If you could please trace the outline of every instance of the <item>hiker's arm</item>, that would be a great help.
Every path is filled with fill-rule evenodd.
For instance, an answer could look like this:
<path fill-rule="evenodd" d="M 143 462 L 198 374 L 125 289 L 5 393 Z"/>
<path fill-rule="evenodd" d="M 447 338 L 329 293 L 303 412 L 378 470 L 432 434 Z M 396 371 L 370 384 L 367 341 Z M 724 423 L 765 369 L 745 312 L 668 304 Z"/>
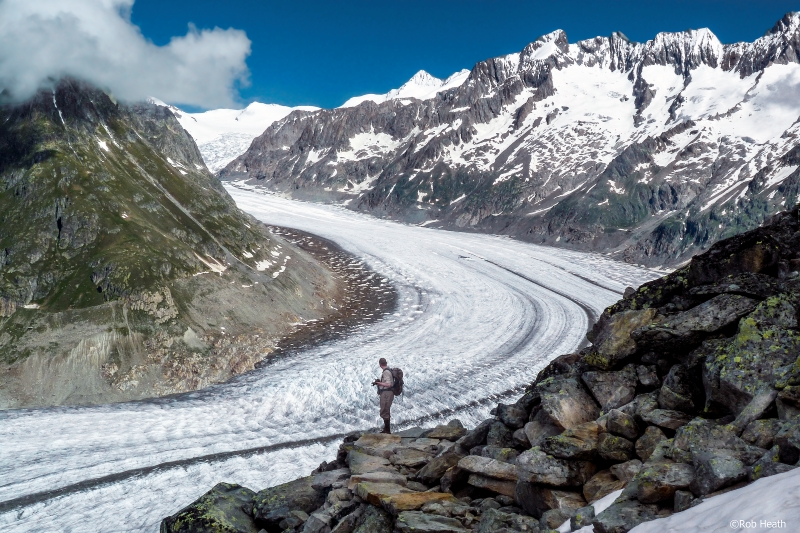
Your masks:
<path fill-rule="evenodd" d="M 380 386 L 386 388 L 391 388 L 393 385 L 390 383 L 383 382 L 376 380 L 373 382 L 373 386 L 374 385 Z"/>

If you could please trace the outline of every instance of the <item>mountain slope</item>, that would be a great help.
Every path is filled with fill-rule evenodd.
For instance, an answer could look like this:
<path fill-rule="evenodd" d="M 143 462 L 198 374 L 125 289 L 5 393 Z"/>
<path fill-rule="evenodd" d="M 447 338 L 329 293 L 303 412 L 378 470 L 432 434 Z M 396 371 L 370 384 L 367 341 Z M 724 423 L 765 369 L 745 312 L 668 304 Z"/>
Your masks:
<path fill-rule="evenodd" d="M 410 98 L 360 102 L 356 107 L 293 113 L 273 124 L 248 150 L 219 173 L 224 180 L 243 179 L 300 197 L 345 202 L 348 207 L 412 222 L 508 234 L 537 242 L 615 253 L 629 261 L 654 265 L 679 263 L 719 239 L 753 227 L 770 214 L 797 201 L 800 118 L 800 14 L 788 14 L 756 42 L 724 45 L 708 30 L 664 33 L 645 43 L 631 43 L 620 33 L 570 44 L 562 31 L 553 32 L 528 45 L 522 52 L 477 63 L 463 83 L 424 100 Z"/>
<path fill-rule="evenodd" d="M 150 104 L 119 106 L 102 92 L 75 81 L 64 80 L 51 92 L 42 91 L 26 105 L 0 108 L 0 373 L 0 408 L 113 401 L 195 389 L 251 368 L 271 350 L 277 337 L 288 332 L 299 314 L 317 317 L 329 312 L 323 300 L 336 295 L 336 286 L 327 268 L 265 229 L 253 219 L 241 212 L 206 168 L 195 145 L 169 110 Z"/>

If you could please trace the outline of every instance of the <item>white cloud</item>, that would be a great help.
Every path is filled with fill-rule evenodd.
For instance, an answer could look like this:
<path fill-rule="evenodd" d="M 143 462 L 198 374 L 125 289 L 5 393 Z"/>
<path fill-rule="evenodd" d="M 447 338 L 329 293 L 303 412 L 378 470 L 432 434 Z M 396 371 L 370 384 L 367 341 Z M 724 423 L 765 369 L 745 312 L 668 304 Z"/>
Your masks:
<path fill-rule="evenodd" d="M 130 15 L 134 0 L 0 0 L 0 89 L 17 101 L 27 99 L 39 89 L 66 75 L 82 79 L 110 91 L 116 97 L 123 100 L 140 100 L 152 95 L 171 103 L 197 106 L 207 108 L 233 106 L 237 98 L 239 85 L 247 83 L 249 72 L 245 61 L 250 52 L 250 41 L 242 30 L 230 29 L 197 30 L 191 24 L 186 36 L 174 37 L 165 46 L 157 46 L 145 38 L 138 27 L 131 22 Z"/>

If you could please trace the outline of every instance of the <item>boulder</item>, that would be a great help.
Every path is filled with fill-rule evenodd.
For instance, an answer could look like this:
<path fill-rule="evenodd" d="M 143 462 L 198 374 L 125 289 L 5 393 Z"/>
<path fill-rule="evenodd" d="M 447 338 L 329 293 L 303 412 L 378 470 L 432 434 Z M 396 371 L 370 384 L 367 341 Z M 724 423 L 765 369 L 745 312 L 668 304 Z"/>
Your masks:
<path fill-rule="evenodd" d="M 690 491 L 679 490 L 675 492 L 673 508 L 674 512 L 679 512 L 683 511 L 692 507 L 696 500 L 694 496 Z"/>
<path fill-rule="evenodd" d="M 566 509 L 575 510 L 586 505 L 586 501 L 580 492 L 558 489 L 526 482 L 519 482 L 516 487 L 515 496 L 516 500 L 525 512 L 538 519 L 545 512 L 552 509 Z"/>
<path fill-rule="evenodd" d="M 518 473 L 519 479 L 533 483 L 539 483 L 556 487 L 580 487 L 596 473 L 596 466 L 590 461 L 574 461 L 559 459 L 548 455 L 538 448 L 534 448 L 522 453 L 517 459 Z"/>
<path fill-rule="evenodd" d="M 800 386 L 788 386 L 781 390 L 776 399 L 776 403 L 778 418 L 782 420 L 788 420 L 800 415 Z"/>
<path fill-rule="evenodd" d="M 489 508 L 482 513 L 478 524 L 477 533 L 513 532 L 530 533 L 539 531 L 539 526 L 538 521 L 530 517 L 505 512 L 495 509 Z"/>
<path fill-rule="evenodd" d="M 484 446 L 481 451 L 480 456 L 488 458 L 507 463 L 512 463 L 513 465 L 520 453 L 519 451 L 513 448 L 501 448 L 494 446 Z"/>
<path fill-rule="evenodd" d="M 455 419 L 449 422 L 445 425 L 441 425 L 437 426 L 426 435 L 427 438 L 436 439 L 444 439 L 452 441 L 456 441 L 465 435 L 466 435 L 467 431 L 463 426 L 459 420 Z"/>
<path fill-rule="evenodd" d="M 645 464 L 633 480 L 637 488 L 636 498 L 643 503 L 655 503 L 672 499 L 676 490 L 685 490 L 690 486 L 695 477 L 694 468 L 690 465 L 682 463 L 674 463 L 660 462 Z"/>
<path fill-rule="evenodd" d="M 427 514 L 419 511 L 404 511 L 399 514 L 395 524 L 396 530 L 401 533 L 469 533 L 469 530 L 464 527 L 461 522 L 455 519 L 431 514 Z"/>
<path fill-rule="evenodd" d="M 253 513 L 256 524 L 269 530 L 282 529 L 279 524 L 285 519 L 289 519 L 294 511 L 301 511 L 308 514 L 322 506 L 325 500 L 325 495 L 321 492 L 314 489 L 312 485 L 315 477 L 309 476 L 263 490 L 256 494 L 253 499 Z"/>
<path fill-rule="evenodd" d="M 366 454 L 352 449 L 348 454 L 347 458 L 347 462 L 352 474 L 357 475 L 373 472 L 388 472 L 395 473 L 398 471 L 392 467 L 386 458 Z"/>
<path fill-rule="evenodd" d="M 714 296 L 725 293 L 742 295 L 758 299 L 765 299 L 778 293 L 779 291 L 777 280 L 771 276 L 748 272 L 723 277 L 723 278 L 712 283 L 693 287 L 687 293 L 693 296 Z"/>
<path fill-rule="evenodd" d="M 523 409 L 513 405 L 507 405 L 500 403 L 497 407 L 496 415 L 503 424 L 512 429 L 518 429 L 523 427 L 528 420 L 529 413 Z"/>
<path fill-rule="evenodd" d="M 654 366 L 640 365 L 636 367 L 637 376 L 639 383 L 643 389 L 648 390 L 658 389 L 661 384 L 659 377 Z"/>
<path fill-rule="evenodd" d="M 671 367 L 670 371 L 665 378 L 662 386 L 659 391 L 658 400 L 659 406 L 663 409 L 687 412 L 692 412 L 697 408 L 694 399 L 699 389 L 699 381 L 694 378 L 684 364 L 678 364 Z"/>
<path fill-rule="evenodd" d="M 544 512 L 539 522 L 540 528 L 546 531 L 551 531 L 558 528 L 565 522 L 569 522 L 576 510 L 558 509 L 552 509 Z"/>
<path fill-rule="evenodd" d="M 330 510 L 320 509 L 311 514 L 304 524 L 302 531 L 302 533 L 327 533 L 330 529 L 332 518 Z"/>
<path fill-rule="evenodd" d="M 355 485 L 355 493 L 365 501 L 373 505 L 380 505 L 382 499 L 396 495 L 413 493 L 415 492 L 401 485 L 392 483 L 362 482 Z"/>
<path fill-rule="evenodd" d="M 570 526 L 572 531 L 575 531 L 587 526 L 591 526 L 596 516 L 594 506 L 589 505 L 589 506 L 584 507 L 577 510 L 570 520 Z"/>
<path fill-rule="evenodd" d="M 389 496 L 381 499 L 381 505 L 391 514 L 395 516 L 404 511 L 417 510 L 429 503 L 435 503 L 448 502 L 455 503 L 459 501 L 451 494 L 436 492 L 418 492 L 414 493 L 406 493 Z"/>
<path fill-rule="evenodd" d="M 351 473 L 349 468 L 343 468 L 320 473 L 314 476 L 312 482 L 312 488 L 319 491 L 323 491 L 330 488 L 335 484 L 344 482 L 349 479 Z"/>
<path fill-rule="evenodd" d="M 353 490 L 357 484 L 362 482 L 381 483 L 393 483 L 403 486 L 407 486 L 407 477 L 397 472 L 380 472 L 371 472 L 363 474 L 356 474 L 351 476 L 348 481 L 347 488 Z"/>
<path fill-rule="evenodd" d="M 667 429 L 676 430 L 690 421 L 692 417 L 685 413 L 678 411 L 662 409 L 655 409 L 643 414 L 641 417 L 644 422 Z"/>
<path fill-rule="evenodd" d="M 368 455 L 387 458 L 392 455 L 394 447 L 400 445 L 401 441 L 401 437 L 393 434 L 373 433 L 366 433 L 353 443 L 354 450 Z"/>
<path fill-rule="evenodd" d="M 494 421 L 491 425 L 487 433 L 486 444 L 490 446 L 502 447 L 510 447 L 513 439 L 513 431 L 500 421 Z"/>
<path fill-rule="evenodd" d="M 788 329 L 798 329 L 798 318 L 796 304 L 788 294 L 781 294 L 779 295 L 770 297 L 758 305 L 754 311 L 748 317 L 754 322 L 756 326 L 762 329 L 773 327 Z"/>
<path fill-rule="evenodd" d="M 742 317 L 753 311 L 759 302 L 755 300 L 744 296 L 727 294 L 721 294 L 689 310 L 667 317 L 656 323 L 642 327 L 631 334 L 640 350 L 665 350 L 686 349 L 698 344 L 708 335 L 716 332 L 736 322 Z"/>
<path fill-rule="evenodd" d="M 734 236 L 714 244 L 708 251 L 693 258 L 689 265 L 687 276 L 690 286 L 696 286 L 714 283 L 730 275 L 745 273 L 762 273 L 778 264 L 780 256 L 779 252 L 780 247 L 771 236 L 766 233 L 767 229 L 761 229 Z"/>
<path fill-rule="evenodd" d="M 482 422 L 472 430 L 468 431 L 464 436 L 458 439 L 457 443 L 463 448 L 467 450 L 479 445 L 485 444 L 488 433 L 495 421 L 492 419 L 487 419 Z"/>
<path fill-rule="evenodd" d="M 419 467 L 429 462 L 433 458 L 432 454 L 421 451 L 418 449 L 410 447 L 404 447 L 400 448 L 395 448 L 394 453 L 389 458 L 390 463 L 397 466 L 414 467 Z"/>
<path fill-rule="evenodd" d="M 746 427 L 741 436 L 742 440 L 754 446 L 765 449 L 771 448 L 775 437 L 781 426 L 781 421 L 777 419 L 763 419 L 753 421 Z"/>
<path fill-rule="evenodd" d="M 425 484 L 432 485 L 438 482 L 448 469 L 458 464 L 463 455 L 450 451 L 432 459 L 422 468 L 416 473 L 416 479 Z"/>
<path fill-rule="evenodd" d="M 647 505 L 634 500 L 616 502 L 597 515 L 592 523 L 595 533 L 626 533 L 639 524 L 648 521 L 654 520 L 657 516 L 658 508 L 654 505 Z"/>
<path fill-rule="evenodd" d="M 657 445 L 661 442 L 666 440 L 667 438 L 661 429 L 655 426 L 648 426 L 641 437 L 636 441 L 635 446 L 636 455 L 643 461 L 647 461 L 650 457 Z"/>
<path fill-rule="evenodd" d="M 781 462 L 780 451 L 779 446 L 774 446 L 757 461 L 752 466 L 748 468 L 748 478 L 751 482 L 763 477 L 767 477 L 788 471 L 798 467 L 795 465 L 788 465 Z"/>
<path fill-rule="evenodd" d="M 533 420 L 525 425 L 523 429 L 528 440 L 530 447 L 540 446 L 546 437 L 560 434 L 563 430 L 559 427 L 549 421 L 549 417 L 540 410 L 535 416 Z"/>
<path fill-rule="evenodd" d="M 515 448 L 526 449 L 530 449 L 531 445 L 526 433 L 523 427 L 513 432 L 512 437 L 512 446 Z"/>
<path fill-rule="evenodd" d="M 634 443 L 627 439 L 608 433 L 603 433 L 598 440 L 597 451 L 600 456 L 607 461 L 618 462 L 624 462 L 633 458 L 634 448 Z"/>
<path fill-rule="evenodd" d="M 506 480 L 502 480 L 477 474 L 470 474 L 467 481 L 468 484 L 478 488 L 489 490 L 500 494 L 512 497 L 515 495 L 516 481 Z"/>
<path fill-rule="evenodd" d="M 605 370 L 610 370 L 619 363 L 634 354 L 637 347 L 631 336 L 632 332 L 650 323 L 656 315 L 656 309 L 628 310 L 615 313 L 606 319 L 600 320 L 593 330 L 592 334 L 593 350 L 584 358 L 587 364 Z"/>
<path fill-rule="evenodd" d="M 356 522 L 356 526 L 352 533 L 392 533 L 393 530 L 391 517 L 383 510 L 374 506 L 367 506 L 365 512 Z"/>
<path fill-rule="evenodd" d="M 618 479 L 625 482 L 631 481 L 642 468 L 642 461 L 635 459 L 629 461 L 611 466 L 610 469 L 611 473 Z"/>
<path fill-rule="evenodd" d="M 774 390 L 764 390 L 754 396 L 744 409 L 739 413 L 729 427 L 735 434 L 741 435 L 746 428 L 753 422 L 765 415 L 774 405 L 775 400 L 778 395 L 778 391 Z"/>
<path fill-rule="evenodd" d="M 639 428 L 634 416 L 628 414 L 617 409 L 612 409 L 606 416 L 606 430 L 611 433 L 628 439 L 635 440 L 639 435 Z"/>
<path fill-rule="evenodd" d="M 536 385 L 541 392 L 541 404 L 536 416 L 541 416 L 540 421 L 545 425 L 553 425 L 562 430 L 571 428 L 583 423 L 595 420 L 600 414 L 596 403 L 576 379 L 571 378 L 565 379 L 556 378 Z"/>
<path fill-rule="evenodd" d="M 591 503 L 596 501 L 611 493 L 621 489 L 626 485 L 626 482 L 618 479 L 614 476 L 610 470 L 602 470 L 596 474 L 583 485 L 583 495 L 587 502 Z"/>
<path fill-rule="evenodd" d="M 541 447 L 542 451 L 555 457 L 563 459 L 590 460 L 596 458 L 600 428 L 597 422 L 591 421 L 566 430 L 559 435 L 545 438 L 542 442 Z"/>
<path fill-rule="evenodd" d="M 795 362 L 800 352 L 800 332 L 773 326 L 760 326 L 752 316 L 747 316 L 739 322 L 737 334 L 733 338 L 714 344 L 713 349 L 709 349 L 703 367 L 703 381 L 706 398 L 706 409 L 711 410 L 719 407 L 735 415 L 741 413 L 757 394 L 772 390 Z"/>
<path fill-rule="evenodd" d="M 747 477 L 747 471 L 742 461 L 720 450 L 712 450 L 693 454 L 693 464 L 695 468 L 695 478 L 691 488 L 693 493 L 700 496 L 704 496 L 742 480 Z"/>
<path fill-rule="evenodd" d="M 671 453 L 673 459 L 691 462 L 695 455 L 714 450 L 725 450 L 728 455 L 736 458 L 746 465 L 751 465 L 763 455 L 764 450 L 748 444 L 734 433 L 726 426 L 717 425 L 713 421 L 697 418 L 678 430 L 673 441 Z"/>
<path fill-rule="evenodd" d="M 580 378 L 600 405 L 603 411 L 617 408 L 630 402 L 634 397 L 638 380 L 635 367 L 628 365 L 624 370 L 613 372 L 593 371 L 584 373 Z"/>
<path fill-rule="evenodd" d="M 800 419 L 797 418 L 783 423 L 775 437 L 774 442 L 779 448 L 782 462 L 794 464 L 800 460 Z"/>
<path fill-rule="evenodd" d="M 214 533 L 222 531 L 229 533 L 257 533 L 260 528 L 256 526 L 250 513 L 253 503 L 255 492 L 239 485 L 226 483 L 218 483 L 213 488 L 191 504 L 163 520 L 160 527 L 160 533 Z"/>
<path fill-rule="evenodd" d="M 449 469 L 443 474 L 440 483 L 442 492 L 456 492 L 467 483 L 469 472 L 468 472 L 456 466 Z"/>
<path fill-rule="evenodd" d="M 469 455 L 461 459 L 458 464 L 459 468 L 475 474 L 479 474 L 484 476 L 502 480 L 512 481 L 516 482 L 518 477 L 517 472 L 517 466 L 504 462 L 480 456 Z"/>

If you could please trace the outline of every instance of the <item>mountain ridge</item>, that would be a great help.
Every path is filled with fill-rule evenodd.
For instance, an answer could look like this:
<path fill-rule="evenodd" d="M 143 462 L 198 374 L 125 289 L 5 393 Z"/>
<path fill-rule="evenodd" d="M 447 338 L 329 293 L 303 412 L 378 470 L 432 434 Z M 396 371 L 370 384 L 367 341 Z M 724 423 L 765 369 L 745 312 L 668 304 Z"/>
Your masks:
<path fill-rule="evenodd" d="M 273 124 L 218 175 L 224 180 L 247 180 L 296 197 L 345 203 L 348 207 L 410 222 L 449 228 L 507 234 L 535 242 L 614 253 L 629 261 L 651 265 L 677 264 L 721 238 L 749 229 L 797 199 L 798 179 L 793 156 L 800 109 L 789 97 L 799 89 L 800 15 L 792 12 L 781 19 L 765 36 L 751 43 L 722 44 L 708 29 L 659 34 L 647 43 L 633 43 L 619 33 L 570 44 L 561 29 L 544 35 L 519 52 L 477 63 L 463 83 L 426 100 L 365 101 L 354 107 L 291 114 Z"/>

